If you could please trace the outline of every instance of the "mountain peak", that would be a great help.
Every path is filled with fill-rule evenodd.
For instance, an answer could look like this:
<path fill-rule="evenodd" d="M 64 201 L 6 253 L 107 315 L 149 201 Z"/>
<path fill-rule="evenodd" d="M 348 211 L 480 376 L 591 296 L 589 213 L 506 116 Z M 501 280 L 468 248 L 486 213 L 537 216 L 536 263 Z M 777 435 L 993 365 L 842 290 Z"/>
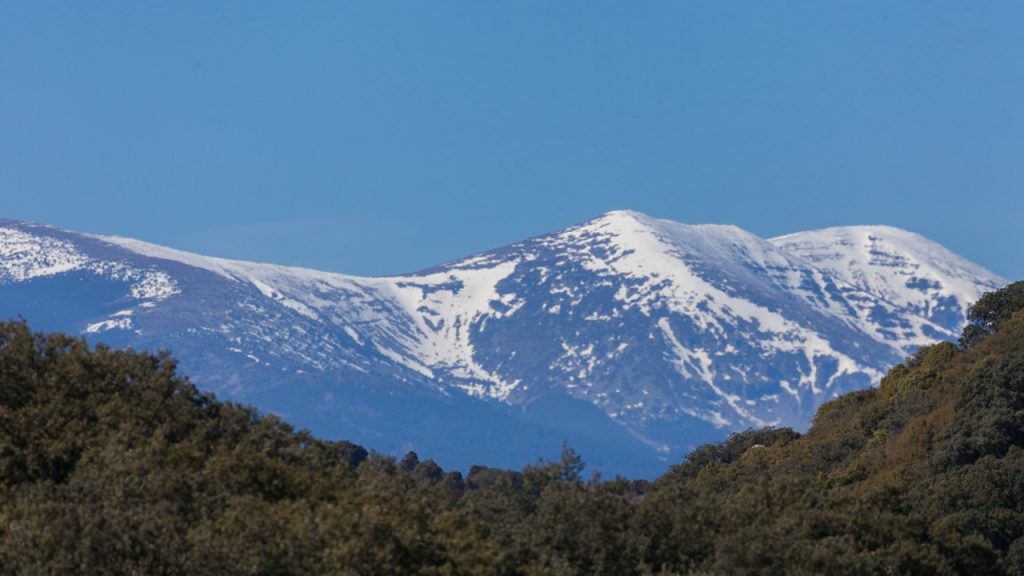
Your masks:
<path fill-rule="evenodd" d="M 748 426 L 775 424 L 802 427 L 818 404 L 842 392 L 876 383 L 883 370 L 919 345 L 957 336 L 970 301 L 1002 280 L 918 235 L 885 226 L 842 227 L 790 235 L 767 241 L 736 226 L 681 223 L 617 209 L 576 226 L 412 274 L 367 278 L 209 257 L 122 237 L 81 234 L 38 225 L 0 220 L 0 316 L 25 316 L 35 328 L 80 333 L 111 344 L 174 351 L 203 388 L 294 418 L 299 424 L 334 435 L 343 434 L 385 450 L 421 449 L 455 456 L 449 463 L 481 462 L 516 466 L 537 457 L 538 438 L 556 448 L 564 438 L 616 471 L 615 454 L 640 454 L 649 463 Z"/>
<path fill-rule="evenodd" d="M 790 234 L 771 239 L 771 243 L 810 262 L 815 266 L 845 283 L 862 290 L 868 290 L 885 300 L 910 310 L 938 324 L 949 326 L 958 324 L 964 318 L 967 308 L 985 292 L 1006 284 L 1006 280 L 986 269 L 957 255 L 941 245 L 918 234 L 895 227 L 882 225 L 862 226 L 833 227 Z"/>
<path fill-rule="evenodd" d="M 615 209 L 608 211 L 597 217 L 591 220 L 613 220 L 620 219 L 647 220 L 654 219 L 650 216 L 641 212 L 629 209 Z"/>
<path fill-rule="evenodd" d="M 692 244 L 703 245 L 709 240 L 716 242 L 749 243 L 764 243 L 762 239 L 734 225 L 720 224 L 688 224 L 668 219 L 656 218 L 638 211 L 626 210 L 613 210 L 568 230 L 575 231 L 600 232 L 618 237 L 622 243 L 629 244 L 637 239 L 637 235 L 653 236 L 669 244 Z"/>
<path fill-rule="evenodd" d="M 933 276 L 948 275 L 957 280 L 972 280 L 981 281 L 985 284 L 1005 284 L 1006 280 L 986 269 L 954 253 L 942 245 L 914 232 L 887 225 L 855 225 L 825 228 L 780 236 L 769 240 L 772 244 L 793 252 L 836 273 L 842 273 L 856 283 L 865 281 L 863 275 L 870 269 L 877 271 L 884 269 L 892 270 L 902 268 L 903 272 Z"/>

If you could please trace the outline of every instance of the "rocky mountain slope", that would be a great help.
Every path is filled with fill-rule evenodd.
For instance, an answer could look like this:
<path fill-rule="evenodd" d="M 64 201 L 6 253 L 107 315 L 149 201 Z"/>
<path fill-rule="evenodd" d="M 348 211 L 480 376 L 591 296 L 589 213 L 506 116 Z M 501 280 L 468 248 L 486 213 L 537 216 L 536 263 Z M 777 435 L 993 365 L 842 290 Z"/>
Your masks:
<path fill-rule="evenodd" d="M 556 453 L 564 439 L 604 471 L 653 475 L 693 447 L 736 430 L 771 425 L 805 427 L 819 404 L 844 392 L 876 384 L 886 369 L 922 344 L 958 336 L 969 303 L 1006 281 L 915 234 L 883 226 L 833 228 L 765 240 L 732 226 L 686 225 L 619 210 L 577 226 L 413 274 L 370 278 L 200 256 L 126 238 L 81 234 L 24 222 L 0 221 L 0 317 L 23 316 L 34 328 L 86 334 L 96 342 L 172 351 L 199 385 L 226 399 L 248 402 L 325 435 L 350 439 L 383 451 L 422 450 L 451 468 L 476 463 L 513 466 Z"/>

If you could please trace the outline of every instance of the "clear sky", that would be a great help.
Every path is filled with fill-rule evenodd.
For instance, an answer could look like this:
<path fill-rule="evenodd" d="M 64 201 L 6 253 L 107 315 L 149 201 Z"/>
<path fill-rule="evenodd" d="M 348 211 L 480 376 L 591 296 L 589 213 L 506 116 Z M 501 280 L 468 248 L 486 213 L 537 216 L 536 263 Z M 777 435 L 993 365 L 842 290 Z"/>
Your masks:
<path fill-rule="evenodd" d="M 125 235 L 202 253 L 370 275 L 410 271 L 576 223 L 619 207 L 690 223 L 732 223 L 763 236 L 841 224 L 889 224 L 919 232 L 1009 278 L 1024 279 L 1024 2 L 988 2 L 683 2 L 436 2 L 50 2 L 30 1 L 0 3 L 0 216 L 34 220 L 82 231 Z"/>

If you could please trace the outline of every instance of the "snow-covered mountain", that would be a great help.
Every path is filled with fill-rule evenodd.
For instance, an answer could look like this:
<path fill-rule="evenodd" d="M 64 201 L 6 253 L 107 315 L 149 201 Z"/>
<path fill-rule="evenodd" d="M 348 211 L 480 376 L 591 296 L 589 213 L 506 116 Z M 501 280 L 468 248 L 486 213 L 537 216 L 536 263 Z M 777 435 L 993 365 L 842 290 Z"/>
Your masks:
<path fill-rule="evenodd" d="M 31 223 L 0 220 L 0 316 L 24 316 L 35 329 L 58 329 L 116 345 L 172 350 L 197 383 L 224 398 L 252 403 L 321 434 L 351 439 L 383 451 L 415 449 L 452 467 L 478 463 L 513 467 L 556 452 L 565 439 L 594 465 L 612 473 L 655 474 L 698 444 L 739 429 L 769 425 L 806 426 L 817 405 L 843 392 L 875 384 L 886 369 L 922 344 L 958 336 L 968 305 L 1006 281 L 918 235 L 885 226 L 833 228 L 764 240 L 733 226 L 686 225 L 619 210 L 577 226 L 409 275 L 370 278 L 206 257 L 125 238 L 80 234 Z"/>

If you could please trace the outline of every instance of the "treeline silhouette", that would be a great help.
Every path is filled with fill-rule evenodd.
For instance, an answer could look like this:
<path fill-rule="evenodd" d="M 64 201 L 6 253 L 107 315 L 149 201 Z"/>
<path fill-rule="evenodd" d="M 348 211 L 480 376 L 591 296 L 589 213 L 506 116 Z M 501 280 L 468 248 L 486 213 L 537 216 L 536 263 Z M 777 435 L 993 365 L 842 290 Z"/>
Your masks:
<path fill-rule="evenodd" d="M 1024 281 L 983 297 L 972 309 L 962 342 L 930 345 L 890 371 L 879 387 L 849 394 L 823 405 L 806 435 L 783 428 L 749 431 L 700 448 L 654 482 L 584 477 L 582 459 L 566 447 L 561 460 L 509 471 L 474 466 L 464 477 L 410 453 L 399 461 L 350 443 L 319 440 L 271 416 L 203 394 L 177 373 L 171 357 L 116 350 L 59 334 L 33 334 L 24 322 L 0 323 L 0 571 L 4 574 L 350 574 L 354 575 L 563 574 L 1021 574 L 1024 567 Z"/>

